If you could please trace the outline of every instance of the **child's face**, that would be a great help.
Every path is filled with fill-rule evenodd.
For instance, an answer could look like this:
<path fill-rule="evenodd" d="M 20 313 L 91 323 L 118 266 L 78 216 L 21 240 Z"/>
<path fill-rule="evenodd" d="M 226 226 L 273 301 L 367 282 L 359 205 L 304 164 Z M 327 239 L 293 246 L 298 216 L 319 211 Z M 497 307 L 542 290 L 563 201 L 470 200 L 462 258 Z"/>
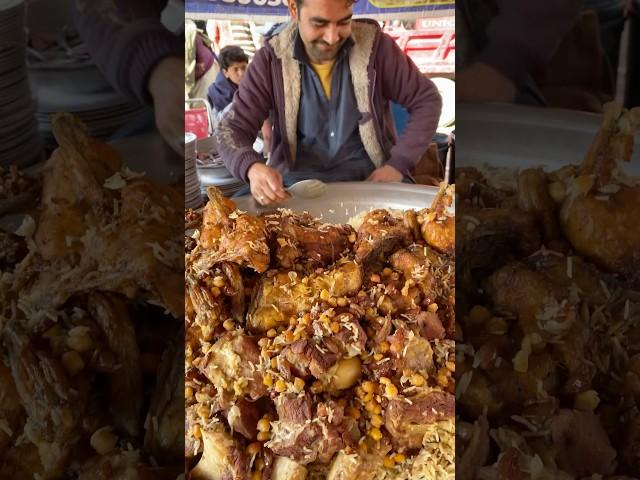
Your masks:
<path fill-rule="evenodd" d="M 240 81 L 244 74 L 247 68 L 248 64 L 243 62 L 235 62 L 230 65 L 228 69 L 223 70 L 224 76 L 237 85 L 239 85 Z"/>

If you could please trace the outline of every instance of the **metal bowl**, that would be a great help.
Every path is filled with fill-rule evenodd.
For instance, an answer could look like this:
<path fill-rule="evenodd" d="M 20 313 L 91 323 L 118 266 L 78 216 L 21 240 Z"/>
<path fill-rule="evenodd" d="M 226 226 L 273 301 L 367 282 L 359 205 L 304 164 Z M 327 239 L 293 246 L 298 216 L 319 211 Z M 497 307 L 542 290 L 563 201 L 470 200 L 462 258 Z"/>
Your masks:
<path fill-rule="evenodd" d="M 294 197 L 285 203 L 267 207 L 260 206 L 251 196 L 238 197 L 233 199 L 239 209 L 256 215 L 280 208 L 286 208 L 298 212 L 305 211 L 318 218 L 328 223 L 341 224 L 360 213 L 380 208 L 407 210 L 412 209 L 418 210 L 430 206 L 438 191 L 436 187 L 431 186 L 396 183 L 342 182 L 328 183 L 326 193 L 319 197 L 311 199 L 306 199 Z"/>

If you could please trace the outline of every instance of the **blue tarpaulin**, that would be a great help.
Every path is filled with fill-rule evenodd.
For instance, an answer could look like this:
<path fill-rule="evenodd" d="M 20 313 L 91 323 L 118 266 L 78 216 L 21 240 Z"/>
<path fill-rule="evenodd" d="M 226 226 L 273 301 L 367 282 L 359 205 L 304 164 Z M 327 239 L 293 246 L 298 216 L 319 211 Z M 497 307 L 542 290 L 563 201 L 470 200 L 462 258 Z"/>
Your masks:
<path fill-rule="evenodd" d="M 185 0 L 185 16 L 194 19 L 234 19 L 270 21 L 288 18 L 287 0 Z M 456 2 L 449 0 L 359 0 L 353 4 L 353 12 L 355 17 L 365 17 L 379 19 L 411 18 L 445 14 L 454 8 Z"/>

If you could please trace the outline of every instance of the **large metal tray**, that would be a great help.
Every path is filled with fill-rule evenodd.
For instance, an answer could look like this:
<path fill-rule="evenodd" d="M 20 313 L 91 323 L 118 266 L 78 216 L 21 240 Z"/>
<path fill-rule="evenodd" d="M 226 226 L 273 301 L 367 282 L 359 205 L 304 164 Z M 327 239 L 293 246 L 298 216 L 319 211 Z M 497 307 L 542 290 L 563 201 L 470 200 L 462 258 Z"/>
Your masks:
<path fill-rule="evenodd" d="M 421 209 L 430 206 L 438 190 L 437 187 L 396 183 L 341 182 L 327 184 L 327 191 L 324 195 L 313 199 L 293 198 L 285 203 L 269 208 L 261 207 L 250 195 L 233 199 L 239 209 L 255 214 L 261 213 L 278 208 L 286 208 L 296 211 L 306 211 L 328 223 L 345 223 L 351 218 L 363 212 L 379 208 L 402 209 Z"/>
<path fill-rule="evenodd" d="M 542 108 L 505 104 L 484 104 L 472 105 L 458 105 L 457 113 L 456 148 L 456 167 L 488 164 L 494 166 L 521 168 L 537 166 L 554 168 L 564 165 L 581 163 L 602 122 L 602 115 L 567 110 Z M 634 154 L 630 163 L 622 166 L 625 172 L 632 174 L 640 174 L 640 138 L 636 138 Z"/>

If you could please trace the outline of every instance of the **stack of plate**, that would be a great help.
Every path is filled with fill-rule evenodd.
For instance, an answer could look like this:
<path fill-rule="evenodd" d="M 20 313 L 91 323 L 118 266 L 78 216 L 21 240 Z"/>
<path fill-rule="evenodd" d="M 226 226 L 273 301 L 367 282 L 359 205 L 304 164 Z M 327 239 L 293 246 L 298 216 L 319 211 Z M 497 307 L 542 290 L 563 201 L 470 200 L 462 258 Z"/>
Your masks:
<path fill-rule="evenodd" d="M 197 166 L 200 178 L 202 195 L 206 197 L 208 186 L 214 186 L 219 188 L 225 196 L 230 197 L 244 185 L 244 182 L 235 179 L 227 169 L 216 149 L 214 136 L 198 140 L 197 149 L 201 156 L 206 153 L 207 157 L 197 160 Z"/>
<path fill-rule="evenodd" d="M 54 113 L 61 111 L 71 112 L 77 116 L 86 124 L 90 135 L 100 138 L 107 138 L 134 117 L 140 114 L 145 109 L 140 103 L 117 92 L 110 86 L 95 65 L 76 65 L 70 64 L 65 67 L 50 68 L 43 64 L 32 65 L 30 75 L 33 88 L 38 100 L 36 116 L 38 120 L 39 128 L 47 147 L 56 146 L 51 130 L 51 118 Z"/>
<path fill-rule="evenodd" d="M 0 136 L 2 140 L 0 148 L 0 164 L 7 164 L 28 165 L 39 160 L 42 155 L 42 146 L 39 138 L 37 122 L 35 116 L 35 106 L 27 78 L 26 55 L 26 42 L 24 25 L 25 17 L 25 6 L 23 0 L 0 0 Z"/>
<path fill-rule="evenodd" d="M 210 186 L 214 186 L 221 190 L 223 194 L 227 197 L 231 196 L 244 186 L 244 182 L 240 180 L 235 179 L 224 166 L 216 168 L 207 168 L 199 167 L 199 172 L 202 194 L 206 195 L 207 188 Z"/>
<path fill-rule="evenodd" d="M 199 178 L 196 163 L 197 156 L 196 147 L 196 135 L 188 131 L 185 135 L 185 208 L 198 208 L 203 204 Z"/>

